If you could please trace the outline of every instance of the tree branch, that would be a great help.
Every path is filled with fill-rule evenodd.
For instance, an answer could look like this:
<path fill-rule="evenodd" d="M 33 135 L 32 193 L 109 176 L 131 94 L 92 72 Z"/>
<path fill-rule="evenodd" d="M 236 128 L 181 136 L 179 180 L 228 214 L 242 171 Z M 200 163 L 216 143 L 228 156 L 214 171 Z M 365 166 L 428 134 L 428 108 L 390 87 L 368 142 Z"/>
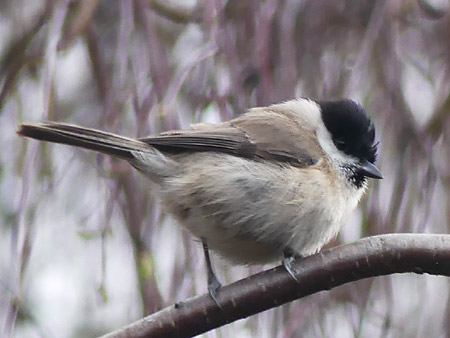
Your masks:
<path fill-rule="evenodd" d="M 332 248 L 311 256 L 292 261 L 292 270 L 301 283 L 296 283 L 281 266 L 262 272 L 221 288 L 218 293 L 218 299 L 223 309 L 219 309 L 208 295 L 197 296 L 176 304 L 102 337 L 102 338 L 159 337 L 190 337 L 232 322 L 323 290 L 328 290 L 341 285 L 369 277 L 408 272 L 450 276 L 450 235 L 412 234 L 391 234 L 365 238 L 356 242 Z"/>

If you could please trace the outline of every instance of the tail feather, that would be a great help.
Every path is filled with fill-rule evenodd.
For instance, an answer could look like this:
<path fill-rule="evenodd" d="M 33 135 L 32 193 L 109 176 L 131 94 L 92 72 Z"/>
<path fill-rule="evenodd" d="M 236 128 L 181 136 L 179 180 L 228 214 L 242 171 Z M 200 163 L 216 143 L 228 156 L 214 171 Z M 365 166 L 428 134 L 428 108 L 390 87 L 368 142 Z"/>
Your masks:
<path fill-rule="evenodd" d="M 121 136 L 114 134 L 93 129 L 76 126 L 68 124 L 64 124 L 51 122 L 46 122 L 42 123 L 24 123 L 19 126 L 18 135 L 33 138 L 39 140 L 65 144 L 102 152 L 129 160 L 135 159 L 133 152 L 145 151 L 149 151 L 152 147 L 138 140 Z"/>

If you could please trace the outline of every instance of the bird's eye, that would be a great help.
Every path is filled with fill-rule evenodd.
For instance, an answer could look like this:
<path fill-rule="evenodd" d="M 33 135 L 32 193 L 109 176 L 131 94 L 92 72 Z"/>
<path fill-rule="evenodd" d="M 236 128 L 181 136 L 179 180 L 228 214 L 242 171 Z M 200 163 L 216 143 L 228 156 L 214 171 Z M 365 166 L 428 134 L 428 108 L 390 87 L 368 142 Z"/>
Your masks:
<path fill-rule="evenodd" d="M 342 150 L 342 149 L 346 147 L 346 142 L 342 140 L 338 139 L 336 141 L 335 139 L 335 144 L 337 148 Z"/>

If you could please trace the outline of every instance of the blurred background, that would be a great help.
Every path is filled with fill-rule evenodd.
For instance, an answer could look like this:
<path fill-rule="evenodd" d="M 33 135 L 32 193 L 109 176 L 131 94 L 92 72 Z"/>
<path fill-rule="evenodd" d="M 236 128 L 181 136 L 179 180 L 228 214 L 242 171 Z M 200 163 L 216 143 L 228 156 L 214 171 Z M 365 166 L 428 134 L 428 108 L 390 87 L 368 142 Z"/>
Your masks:
<path fill-rule="evenodd" d="M 371 183 L 369 191 L 338 238 L 329 245 L 351 242 L 365 236 L 396 232 L 449 233 L 450 217 L 450 3 L 444 0 L 346 0 L 337 1 L 305 0 L 202 0 L 101 0 L 1 0 L 0 7 L 0 139 L 3 150 L 0 154 L 0 331 L 1 337 L 92 337 L 103 334 L 191 296 L 207 292 L 203 257 L 200 244 L 160 210 L 158 187 L 136 173 L 127 163 L 87 151 L 21 139 L 14 132 L 21 121 L 54 120 L 107 130 L 130 136 L 144 136 L 170 129 L 187 128 L 193 122 L 216 122 L 237 116 L 250 107 L 266 105 L 301 96 L 319 99 L 351 98 L 363 104 L 374 121 L 380 143 L 378 164 L 386 179 Z M 450 283 L 449 278 L 406 274 L 364 280 L 324 292 L 231 324 L 203 336 L 211 337 L 450 337 Z M 270 267 L 233 267 L 213 256 L 219 279 L 228 283 Z"/>

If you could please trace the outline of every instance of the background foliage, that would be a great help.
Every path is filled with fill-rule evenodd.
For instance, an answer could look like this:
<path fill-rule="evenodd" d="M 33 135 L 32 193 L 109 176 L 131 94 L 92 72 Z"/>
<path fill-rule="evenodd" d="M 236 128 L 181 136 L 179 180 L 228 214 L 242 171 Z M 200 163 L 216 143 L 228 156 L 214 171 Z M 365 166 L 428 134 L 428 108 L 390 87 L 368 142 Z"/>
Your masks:
<path fill-rule="evenodd" d="M 143 136 L 169 129 L 186 128 L 193 122 L 215 122 L 239 115 L 249 107 L 265 105 L 301 96 L 323 99 L 350 97 L 362 103 L 375 121 L 380 142 L 379 165 L 386 179 L 372 186 L 366 198 L 333 245 L 369 235 L 394 232 L 449 233 L 450 220 L 450 4 L 445 0 L 356 0 L 338 1 L 306 0 L 210 0 L 204 1 L 122 0 L 118 1 L 82 0 L 0 1 L 0 114 L 2 151 L 0 155 L 0 335 L 20 337 L 62 337 L 97 336 L 207 289 L 200 245 L 159 210 L 158 188 L 132 170 L 126 163 L 88 152 L 19 139 L 15 134 L 16 125 L 23 121 L 55 120 L 79 124 L 132 136 Z M 301 336 L 366 337 L 450 337 L 450 283 L 447 278 L 406 275 L 363 280 L 269 311 L 209 333 L 206 337 L 294 337 Z M 228 283 L 265 268 L 232 267 L 215 259 L 220 278 Z"/>

